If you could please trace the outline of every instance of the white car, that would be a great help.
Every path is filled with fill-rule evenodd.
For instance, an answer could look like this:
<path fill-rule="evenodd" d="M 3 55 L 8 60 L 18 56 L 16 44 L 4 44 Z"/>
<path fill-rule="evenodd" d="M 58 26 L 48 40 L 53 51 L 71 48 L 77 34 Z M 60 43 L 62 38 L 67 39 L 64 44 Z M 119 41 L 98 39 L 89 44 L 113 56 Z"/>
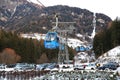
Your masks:
<path fill-rule="evenodd" d="M 60 64 L 59 67 L 59 72 L 60 72 L 73 71 L 74 70 L 73 65 L 74 64 Z"/>
<path fill-rule="evenodd" d="M 0 71 L 13 71 L 14 69 L 15 68 L 6 67 L 8 66 L 4 64 L 0 64 Z"/>
<path fill-rule="evenodd" d="M 75 65 L 74 68 L 74 70 L 84 70 L 84 66 L 82 65 Z"/>
<path fill-rule="evenodd" d="M 96 65 L 93 61 L 93 63 L 88 63 L 90 64 L 86 65 L 85 69 L 88 70 L 95 70 L 96 69 Z"/>

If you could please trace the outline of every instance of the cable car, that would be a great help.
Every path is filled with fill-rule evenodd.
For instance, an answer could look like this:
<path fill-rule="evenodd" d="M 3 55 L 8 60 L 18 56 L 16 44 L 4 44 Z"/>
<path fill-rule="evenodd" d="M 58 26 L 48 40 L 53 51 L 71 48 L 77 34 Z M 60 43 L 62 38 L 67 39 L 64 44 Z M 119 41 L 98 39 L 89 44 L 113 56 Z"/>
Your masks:
<path fill-rule="evenodd" d="M 77 47 L 76 50 L 78 53 L 79 51 L 82 52 L 86 51 L 86 48 L 83 46 L 79 46 L 81 47 Z"/>
<path fill-rule="evenodd" d="M 78 53 L 79 51 L 79 47 L 77 47 L 75 48 Z"/>
<path fill-rule="evenodd" d="M 80 46 L 79 50 L 80 48 L 80 51 L 85 51 L 87 49 L 83 46 Z"/>
<path fill-rule="evenodd" d="M 59 47 L 59 38 L 56 32 L 48 32 L 45 37 L 44 44 L 45 48 L 50 49 L 55 49 Z"/>
<path fill-rule="evenodd" d="M 90 49 L 91 48 L 87 46 L 86 49 L 86 51 L 89 51 Z"/>
<path fill-rule="evenodd" d="M 93 46 L 91 45 L 90 45 L 86 47 L 86 51 L 92 50 Z"/>

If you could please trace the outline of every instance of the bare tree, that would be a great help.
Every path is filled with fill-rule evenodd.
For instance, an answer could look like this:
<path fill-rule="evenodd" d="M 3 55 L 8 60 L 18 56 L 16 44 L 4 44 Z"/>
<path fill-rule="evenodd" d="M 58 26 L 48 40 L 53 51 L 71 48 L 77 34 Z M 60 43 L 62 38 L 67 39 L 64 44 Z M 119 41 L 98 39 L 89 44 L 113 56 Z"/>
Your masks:
<path fill-rule="evenodd" d="M 1 57 L 0 62 L 2 63 L 9 64 L 13 64 L 17 62 L 22 58 L 17 54 L 16 53 L 14 50 L 14 49 L 9 48 L 5 48 L 1 54 L 0 55 L 0 59 Z"/>

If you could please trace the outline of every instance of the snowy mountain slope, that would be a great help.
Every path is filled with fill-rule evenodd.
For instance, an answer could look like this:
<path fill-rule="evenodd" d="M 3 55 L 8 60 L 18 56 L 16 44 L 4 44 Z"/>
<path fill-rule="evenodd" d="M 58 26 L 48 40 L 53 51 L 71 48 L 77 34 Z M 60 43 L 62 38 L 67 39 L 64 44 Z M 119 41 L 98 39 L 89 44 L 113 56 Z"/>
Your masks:
<path fill-rule="evenodd" d="M 101 56 L 98 58 L 107 57 L 116 57 L 120 55 L 120 46 L 118 46 L 114 48 L 105 53 Z"/>
<path fill-rule="evenodd" d="M 110 61 L 115 62 L 116 62 L 120 63 L 120 46 L 118 46 L 112 49 L 100 56 L 97 60 L 97 62 L 105 64 L 103 63 L 112 62 Z"/>
<path fill-rule="evenodd" d="M 96 58 L 96 63 L 99 63 L 102 67 L 102 65 L 107 63 L 110 62 L 116 62 L 120 64 L 120 46 L 118 46 L 110 50 L 102 55 L 97 59 Z M 76 63 L 74 64 L 78 64 L 82 62 L 80 61 L 89 61 L 94 59 L 95 61 L 95 56 L 89 56 L 87 52 L 79 52 L 74 58 Z"/>
<path fill-rule="evenodd" d="M 79 46 L 83 45 L 85 43 L 77 39 L 69 38 L 68 39 L 68 46 L 73 48 L 74 49 Z"/>
<path fill-rule="evenodd" d="M 108 54 L 108 56 L 112 56 L 110 57 L 115 56 L 116 56 L 120 55 L 120 46 L 118 46 L 108 51 L 106 54 Z"/>

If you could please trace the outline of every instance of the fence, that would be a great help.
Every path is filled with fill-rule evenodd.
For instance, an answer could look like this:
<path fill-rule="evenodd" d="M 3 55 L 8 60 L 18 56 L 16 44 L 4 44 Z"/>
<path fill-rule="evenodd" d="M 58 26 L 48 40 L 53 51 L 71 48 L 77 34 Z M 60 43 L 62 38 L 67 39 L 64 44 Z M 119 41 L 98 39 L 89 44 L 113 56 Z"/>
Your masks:
<path fill-rule="evenodd" d="M 0 80 L 33 80 L 33 78 L 38 77 L 39 77 L 46 74 L 47 73 L 49 73 L 49 71 L 12 71 L 8 72 L 4 71 L 0 71 Z"/>

